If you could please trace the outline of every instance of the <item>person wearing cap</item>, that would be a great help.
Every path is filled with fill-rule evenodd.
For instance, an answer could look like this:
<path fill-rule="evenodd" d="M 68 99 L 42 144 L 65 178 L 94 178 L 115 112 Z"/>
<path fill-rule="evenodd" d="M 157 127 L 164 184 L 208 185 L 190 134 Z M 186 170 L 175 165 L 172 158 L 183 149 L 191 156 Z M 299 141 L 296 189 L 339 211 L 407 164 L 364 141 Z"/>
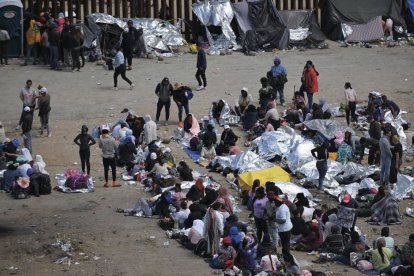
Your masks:
<path fill-rule="evenodd" d="M 156 85 L 155 93 L 158 97 L 156 116 L 156 124 L 158 124 L 162 109 L 165 107 L 165 119 L 166 117 L 165 125 L 168 125 L 169 115 L 170 115 L 171 97 L 173 94 L 173 87 L 171 83 L 170 82 L 168 77 L 164 77 L 162 81 Z"/>
<path fill-rule="evenodd" d="M 217 256 L 214 256 L 210 263 L 210 267 L 214 269 L 224 269 L 228 267 L 232 267 L 236 258 L 237 254 L 236 250 L 233 248 L 232 243 L 232 238 L 230 237 L 224 237 L 222 241 L 222 246 L 219 248 Z"/>
<path fill-rule="evenodd" d="M 221 135 L 221 139 L 220 144 L 226 145 L 229 146 L 232 142 L 236 143 L 239 137 L 233 132 L 229 125 L 224 125 L 224 129 Z"/>
<path fill-rule="evenodd" d="M 323 242 L 323 235 L 320 229 L 318 221 L 314 219 L 314 220 L 311 221 L 310 226 L 310 233 L 305 237 L 295 246 L 295 250 L 302 251 L 310 252 L 314 251 L 318 251 L 321 246 Z"/>
<path fill-rule="evenodd" d="M 112 187 L 117 187 L 121 186 L 116 182 L 116 163 L 115 156 L 117 149 L 117 144 L 115 140 L 109 134 L 109 130 L 107 129 L 103 129 L 101 133 L 102 133 L 101 137 L 99 140 L 99 147 L 102 151 L 102 155 L 104 170 L 105 181 L 104 188 L 109 187 L 108 182 L 108 178 L 109 168 L 111 168 L 112 174 Z"/>
<path fill-rule="evenodd" d="M 252 104 L 254 103 L 253 100 L 252 96 L 249 94 L 248 93 L 248 88 L 244 87 L 241 89 L 241 93 L 236 101 L 235 110 L 238 116 L 241 116 L 244 111 L 247 107 L 247 106 Z"/>
<path fill-rule="evenodd" d="M 281 63 L 281 62 L 280 58 L 276 57 L 273 60 L 274 65 L 271 68 L 271 76 L 272 78 L 270 82 L 276 95 L 279 93 L 279 99 L 282 106 L 285 106 L 284 91 L 284 86 L 287 81 L 287 70 Z"/>
<path fill-rule="evenodd" d="M 125 30 L 122 35 L 122 41 L 121 46 L 123 50 L 123 52 L 127 61 L 127 66 L 128 64 L 127 70 L 132 70 L 132 64 L 133 52 L 135 45 L 136 45 L 140 35 L 142 35 L 142 29 L 138 30 L 133 26 L 133 22 L 132 20 L 128 20 L 126 29 Z"/>
<path fill-rule="evenodd" d="M 24 140 L 24 145 L 32 154 L 32 149 L 31 132 L 33 120 L 33 114 L 30 107 L 26 106 L 24 109 L 24 113 L 22 119 L 22 132 L 21 134 Z"/>
<path fill-rule="evenodd" d="M 207 66 L 207 63 L 206 54 L 204 50 L 201 46 L 201 44 L 197 44 L 197 65 L 196 63 L 197 71 L 195 75 L 195 76 L 198 83 L 198 87 L 195 89 L 198 91 L 206 89 L 207 85 L 206 74 L 205 74 Z"/>
<path fill-rule="evenodd" d="M 113 77 L 114 81 L 114 90 L 118 92 L 117 79 L 120 74 L 121 76 L 130 86 L 131 91 L 135 86 L 132 82 L 131 80 L 126 77 L 126 67 L 124 55 L 119 46 L 116 47 L 117 52 L 114 59 L 114 73 Z"/>
<path fill-rule="evenodd" d="M 39 110 L 39 114 L 41 125 L 40 135 L 43 135 L 43 131 L 46 130 L 47 132 L 47 137 L 50 137 L 50 133 L 49 126 L 48 121 L 49 123 L 49 114 L 51 110 L 50 103 L 50 95 L 46 87 L 41 87 L 39 91 L 39 96 L 37 96 L 37 109 Z"/>
<path fill-rule="evenodd" d="M 174 85 L 174 89 L 172 94 L 173 98 L 173 99 L 177 105 L 179 122 L 182 122 L 182 119 L 183 109 L 185 110 L 186 117 L 189 113 L 189 101 L 186 94 L 186 91 L 191 90 L 189 87 L 183 85 L 183 83 L 176 82 Z"/>
<path fill-rule="evenodd" d="M 0 122 L 0 145 L 3 145 L 5 142 L 7 138 L 6 136 L 4 127 L 1 121 Z"/>

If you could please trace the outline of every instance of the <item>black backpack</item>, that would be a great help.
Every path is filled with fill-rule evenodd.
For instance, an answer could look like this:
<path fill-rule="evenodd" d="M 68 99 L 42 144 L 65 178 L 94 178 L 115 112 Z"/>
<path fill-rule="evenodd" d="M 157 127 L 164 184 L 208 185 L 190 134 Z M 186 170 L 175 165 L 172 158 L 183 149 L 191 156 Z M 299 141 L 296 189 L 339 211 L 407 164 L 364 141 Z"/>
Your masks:
<path fill-rule="evenodd" d="M 207 242 L 205 238 L 201 238 L 203 239 L 200 239 L 196 246 L 194 250 L 194 254 L 198 255 L 199 256 L 203 256 L 207 254 Z"/>

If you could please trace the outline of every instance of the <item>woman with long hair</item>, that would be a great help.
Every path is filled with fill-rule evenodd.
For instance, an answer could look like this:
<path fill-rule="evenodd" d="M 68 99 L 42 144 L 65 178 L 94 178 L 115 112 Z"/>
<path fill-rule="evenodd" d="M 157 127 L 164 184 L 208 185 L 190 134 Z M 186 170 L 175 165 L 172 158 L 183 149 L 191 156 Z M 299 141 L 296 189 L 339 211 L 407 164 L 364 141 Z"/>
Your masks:
<path fill-rule="evenodd" d="M 82 125 L 81 129 L 81 133 L 77 135 L 75 139 L 74 138 L 74 143 L 78 145 L 79 147 L 79 153 L 81 161 L 82 172 L 86 173 L 85 172 L 85 164 L 86 166 L 86 172 L 89 176 L 90 174 L 90 146 L 91 146 L 97 143 L 96 142 L 94 138 L 89 134 L 88 133 L 88 128 L 86 125 Z"/>
<path fill-rule="evenodd" d="M 386 242 L 384 238 L 380 238 L 377 242 L 377 249 L 373 250 L 372 254 L 372 258 L 371 261 L 375 269 L 380 273 L 386 269 L 390 266 L 390 260 L 392 257 L 392 253 L 390 249 L 386 247 Z"/>

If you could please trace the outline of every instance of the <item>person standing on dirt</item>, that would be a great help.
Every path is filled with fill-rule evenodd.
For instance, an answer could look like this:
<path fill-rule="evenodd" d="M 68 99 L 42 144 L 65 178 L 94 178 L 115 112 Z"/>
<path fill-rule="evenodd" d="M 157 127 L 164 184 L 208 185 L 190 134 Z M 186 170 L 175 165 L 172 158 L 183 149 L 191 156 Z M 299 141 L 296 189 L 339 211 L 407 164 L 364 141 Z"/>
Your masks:
<path fill-rule="evenodd" d="M 31 132 L 33 120 L 33 112 L 29 106 L 25 106 L 23 111 L 22 122 L 22 134 L 21 134 L 24 140 L 24 147 L 28 149 L 31 154 L 32 152 L 32 147 Z"/>
<path fill-rule="evenodd" d="M 198 49 L 197 57 L 197 61 L 196 68 L 197 66 L 197 71 L 195 75 L 196 78 L 199 86 L 195 89 L 198 91 L 206 89 L 207 85 L 207 82 L 205 72 L 207 67 L 207 63 L 206 54 L 204 50 L 201 46 L 201 44 L 197 44 L 197 51 Z"/>
<path fill-rule="evenodd" d="M 270 84 L 275 92 L 276 96 L 279 94 L 279 98 L 281 106 L 287 106 L 285 105 L 284 92 L 284 86 L 287 81 L 287 70 L 281 63 L 281 62 L 280 58 L 276 57 L 275 57 L 273 61 L 274 61 L 274 66 L 271 67 L 272 78 L 270 82 Z"/>
<path fill-rule="evenodd" d="M 69 68 L 73 67 L 72 66 L 72 58 L 71 51 L 72 53 L 73 44 L 72 35 L 73 27 L 70 22 L 69 18 L 65 18 L 64 26 L 61 33 L 61 46 L 63 50 L 64 61 L 64 65 Z"/>
<path fill-rule="evenodd" d="M 158 97 L 156 116 L 156 123 L 158 126 L 161 112 L 164 106 L 165 108 L 165 119 L 166 117 L 165 125 L 169 125 L 168 124 L 171 102 L 171 97 L 173 94 L 173 87 L 168 78 L 164 77 L 162 81 L 156 86 L 155 93 Z"/>
<path fill-rule="evenodd" d="M 102 154 L 104 170 L 105 181 L 104 188 L 109 187 L 108 182 L 109 167 L 110 169 L 111 167 L 112 175 L 112 187 L 117 187 L 121 186 L 116 182 L 116 164 L 115 155 L 117 148 L 117 144 L 114 138 L 109 135 L 109 131 L 108 129 L 104 129 L 103 128 L 101 137 L 99 141 L 99 146 L 102 150 Z"/>
<path fill-rule="evenodd" d="M 128 65 L 127 70 L 132 70 L 132 62 L 134 46 L 136 45 L 140 35 L 139 31 L 140 32 L 142 32 L 142 29 L 138 30 L 133 26 L 133 22 L 132 20 L 128 20 L 127 24 L 127 28 L 125 28 L 122 39 L 122 43 L 121 46 Z"/>
<path fill-rule="evenodd" d="M 135 85 L 133 84 L 131 80 L 126 77 L 126 67 L 124 55 L 119 46 L 116 48 L 117 52 L 115 56 L 114 67 L 114 69 L 115 67 L 113 79 L 114 77 L 114 91 L 118 91 L 117 81 L 119 74 L 130 86 L 131 91 L 133 89 Z"/>
<path fill-rule="evenodd" d="M 36 99 L 37 95 L 35 90 L 32 87 L 32 79 L 31 81 L 30 79 L 26 81 L 26 83 L 25 87 L 20 90 L 19 96 L 23 104 L 23 109 L 26 107 L 29 107 L 32 114 L 32 116 L 36 105 Z M 16 130 L 18 130 L 22 124 L 23 116 L 25 114 L 24 110 L 22 110 L 22 111 L 18 126 L 17 125 Z"/>
<path fill-rule="evenodd" d="M 81 52 L 82 45 L 83 47 L 84 39 L 83 34 L 82 34 L 80 29 L 73 26 L 71 34 L 73 42 L 73 46 L 71 54 L 72 60 L 72 73 L 74 70 L 76 65 L 78 73 L 80 70 L 81 64 L 80 60 Z"/>
<path fill-rule="evenodd" d="M 79 147 L 79 154 L 81 162 L 82 172 L 85 173 L 85 166 L 86 164 L 87 175 L 90 175 L 90 146 L 91 146 L 97 143 L 96 142 L 94 138 L 89 134 L 88 133 L 88 128 L 86 125 L 82 125 L 81 129 L 81 133 L 77 135 L 75 139 L 74 138 L 74 143 L 78 145 Z"/>
<path fill-rule="evenodd" d="M 178 114 L 179 122 L 182 122 L 183 108 L 187 117 L 188 113 L 189 115 L 189 101 L 186 94 L 186 91 L 191 90 L 191 89 L 185 86 L 181 83 L 178 82 L 174 84 L 173 99 L 176 102 L 178 110 Z"/>
<path fill-rule="evenodd" d="M 313 98 L 314 94 L 318 92 L 319 88 L 318 81 L 318 77 L 319 73 L 316 70 L 312 62 L 313 61 L 308 60 L 305 65 L 302 77 L 302 81 L 304 84 L 306 91 L 308 99 L 308 109 L 312 109 L 313 102 Z"/>
<path fill-rule="evenodd" d="M 347 125 L 349 126 L 351 120 L 356 123 L 358 119 L 358 118 L 355 113 L 356 111 L 357 94 L 356 93 L 349 82 L 346 82 L 344 87 L 344 91 L 346 106 L 346 117 Z"/>
<path fill-rule="evenodd" d="M 50 137 L 50 131 L 48 121 L 49 123 L 49 115 L 51 110 L 50 103 L 50 95 L 46 87 L 41 87 L 39 84 L 39 96 L 37 97 L 38 101 L 38 105 L 37 109 L 39 110 L 39 114 L 41 125 L 40 135 L 43 135 L 43 131 L 46 130 L 47 132 L 47 137 Z"/>
<path fill-rule="evenodd" d="M 328 149 L 328 144 L 327 142 L 323 142 L 322 144 L 311 150 L 311 155 L 317 159 L 316 163 L 316 167 L 318 171 L 319 175 L 318 189 L 318 193 L 323 193 L 323 184 L 328 168 L 327 162 L 328 152 L 327 147 Z"/>

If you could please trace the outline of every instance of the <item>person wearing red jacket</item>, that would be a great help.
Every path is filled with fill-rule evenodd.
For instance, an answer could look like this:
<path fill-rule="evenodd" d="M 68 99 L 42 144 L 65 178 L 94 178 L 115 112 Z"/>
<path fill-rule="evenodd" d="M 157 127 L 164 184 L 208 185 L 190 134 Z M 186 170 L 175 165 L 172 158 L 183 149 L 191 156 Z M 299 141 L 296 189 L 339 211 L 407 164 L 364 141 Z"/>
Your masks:
<path fill-rule="evenodd" d="M 303 75 L 305 84 L 307 89 L 306 89 L 308 100 L 308 106 L 310 110 L 312 107 L 313 101 L 313 97 L 314 93 L 317 93 L 319 89 L 318 81 L 318 77 L 319 73 L 316 70 L 312 62 L 313 61 L 307 61 L 305 66 Z"/>

